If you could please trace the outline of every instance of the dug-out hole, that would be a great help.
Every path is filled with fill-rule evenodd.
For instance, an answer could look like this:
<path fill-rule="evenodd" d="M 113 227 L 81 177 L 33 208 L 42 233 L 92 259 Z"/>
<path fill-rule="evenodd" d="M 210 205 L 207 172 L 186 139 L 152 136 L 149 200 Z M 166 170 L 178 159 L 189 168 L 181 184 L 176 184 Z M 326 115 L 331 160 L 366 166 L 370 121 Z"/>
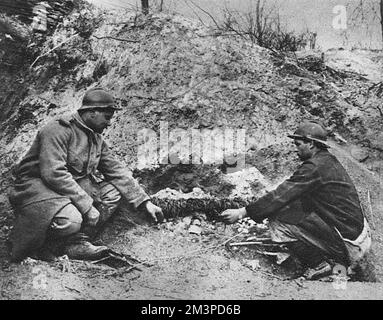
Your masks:
<path fill-rule="evenodd" d="M 214 196 L 220 198 L 228 197 L 236 186 L 222 179 L 224 175 L 218 166 L 210 165 L 179 164 L 177 165 L 164 165 L 154 169 L 135 170 L 133 174 L 144 187 L 149 194 L 154 194 L 163 189 L 169 188 L 186 193 L 192 192 L 194 188 L 200 188 L 201 190 Z"/>

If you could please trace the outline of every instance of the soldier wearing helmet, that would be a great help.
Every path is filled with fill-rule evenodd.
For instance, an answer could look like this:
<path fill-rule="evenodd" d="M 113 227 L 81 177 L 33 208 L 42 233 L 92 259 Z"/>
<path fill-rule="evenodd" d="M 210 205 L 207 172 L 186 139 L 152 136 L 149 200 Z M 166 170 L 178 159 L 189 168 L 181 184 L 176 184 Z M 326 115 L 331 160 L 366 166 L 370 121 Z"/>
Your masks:
<path fill-rule="evenodd" d="M 336 158 L 328 150 L 327 135 L 326 131 L 320 124 L 310 121 L 304 121 L 294 133 L 288 136 L 294 140 L 298 155 L 302 163 L 290 178 L 282 183 L 275 189 L 248 206 L 238 209 L 228 209 L 221 214 L 227 223 L 233 223 L 247 216 L 260 223 L 268 217 L 270 229 L 270 235 L 273 242 L 283 243 L 289 248 L 291 253 L 307 268 L 304 274 L 308 279 L 314 279 L 330 274 L 335 265 L 340 265 L 354 269 L 369 250 L 371 245 L 371 238 L 368 224 L 363 215 L 355 186 L 346 171 Z"/>
<path fill-rule="evenodd" d="M 11 259 L 17 261 L 29 256 L 41 259 L 51 259 L 56 255 L 66 254 L 69 258 L 90 260 L 97 259 L 107 251 L 107 247 L 93 245 L 91 241 L 115 211 L 123 197 L 134 207 L 147 212 L 155 221 L 163 219 L 162 210 L 150 202 L 150 198 L 132 176 L 131 172 L 115 159 L 101 134 L 110 124 L 115 111 L 120 109 L 116 104 L 112 95 L 101 88 L 92 88 L 85 93 L 81 106 L 75 114 L 57 119 L 49 123 L 39 131 L 31 147 L 15 170 L 16 178 L 14 189 L 10 199 L 18 216 L 11 237 Z M 102 173 L 102 180 L 98 173 Z"/>

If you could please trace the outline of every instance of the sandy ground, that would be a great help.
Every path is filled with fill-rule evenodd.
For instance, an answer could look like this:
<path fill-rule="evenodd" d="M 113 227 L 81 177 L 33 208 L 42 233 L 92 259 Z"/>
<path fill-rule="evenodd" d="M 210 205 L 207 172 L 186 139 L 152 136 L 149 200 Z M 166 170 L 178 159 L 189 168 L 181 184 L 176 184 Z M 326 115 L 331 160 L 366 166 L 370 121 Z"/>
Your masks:
<path fill-rule="evenodd" d="M 103 234 L 101 240 L 116 250 L 135 257 L 146 264 L 133 264 L 140 269 L 121 268 L 116 269 L 105 264 L 68 260 L 63 257 L 55 262 L 44 262 L 27 259 L 21 264 L 13 264 L 3 261 L 0 273 L 0 299 L 50 300 L 55 299 L 85 300 L 114 299 L 147 300 L 170 300 L 211 299 L 216 300 L 301 299 L 381 299 L 383 295 L 383 286 L 379 283 L 311 281 L 299 279 L 291 279 L 292 275 L 289 268 L 280 266 L 249 248 L 228 251 L 223 244 L 230 239 L 235 240 L 247 235 L 238 235 L 238 226 L 225 226 L 221 223 L 202 221 L 203 234 L 199 235 L 189 233 L 188 226 L 182 218 L 155 226 L 146 223 L 134 226 L 126 216 L 119 215 Z"/>
<path fill-rule="evenodd" d="M 9 263 L 6 248 L 6 240 L 10 228 L 5 224 L 0 230 L 0 300 L 65 300 L 189 300 L 193 299 L 234 300 L 244 300 L 275 299 L 279 300 L 352 299 L 381 299 L 383 295 L 383 287 L 380 282 L 358 282 L 326 279 L 319 281 L 308 281 L 297 278 L 293 266 L 289 261 L 280 265 L 270 258 L 255 252 L 260 248 L 252 247 L 240 247 L 229 250 L 224 243 L 244 240 L 252 235 L 260 235 L 259 225 L 246 228 L 244 223 L 227 226 L 201 215 L 201 234 L 190 233 L 191 216 L 176 218 L 154 226 L 146 218 L 124 209 L 109 224 L 98 240 L 115 250 L 133 256 L 143 263 L 132 263 L 137 269 L 131 269 L 131 266 L 117 268 L 101 263 L 68 260 L 65 256 L 54 262 L 45 262 L 27 259 L 20 264 Z M 382 193 L 379 180 L 367 171 L 356 161 L 351 160 L 343 148 L 332 148 L 334 152 L 352 176 L 359 190 L 363 191 L 370 190 L 371 211 L 366 211 L 373 234 L 373 250 L 370 260 L 374 273 L 379 281 L 383 274 L 383 264 L 380 257 L 383 250 L 383 240 L 379 231 L 383 229 L 383 221 L 379 213 L 382 209 Z M 3 205 L 0 210 L 10 211 L 10 208 Z"/>

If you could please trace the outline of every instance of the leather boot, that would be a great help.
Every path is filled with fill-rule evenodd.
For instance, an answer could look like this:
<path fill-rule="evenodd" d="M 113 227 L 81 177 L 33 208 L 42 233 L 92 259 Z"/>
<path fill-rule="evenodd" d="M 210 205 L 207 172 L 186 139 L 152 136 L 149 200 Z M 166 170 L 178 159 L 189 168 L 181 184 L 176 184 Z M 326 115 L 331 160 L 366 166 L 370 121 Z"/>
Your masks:
<path fill-rule="evenodd" d="M 69 238 L 67 241 L 67 244 L 64 249 L 64 253 L 71 259 L 82 260 L 97 260 L 105 257 L 109 249 L 105 246 L 96 246 L 91 243 L 88 236 L 83 233 L 77 233 Z"/>

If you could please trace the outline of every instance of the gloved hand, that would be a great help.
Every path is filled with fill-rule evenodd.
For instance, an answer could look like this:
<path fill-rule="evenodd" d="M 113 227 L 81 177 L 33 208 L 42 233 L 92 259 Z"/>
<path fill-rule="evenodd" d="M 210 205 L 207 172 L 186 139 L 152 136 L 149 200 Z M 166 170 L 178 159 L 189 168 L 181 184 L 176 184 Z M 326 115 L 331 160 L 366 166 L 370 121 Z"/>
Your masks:
<path fill-rule="evenodd" d="M 97 222 L 98 222 L 100 215 L 100 213 L 96 208 L 92 206 L 90 210 L 88 210 L 85 214 L 85 223 L 90 226 L 96 226 Z"/>
<path fill-rule="evenodd" d="M 232 224 L 245 217 L 246 217 L 247 213 L 246 209 L 244 206 L 243 208 L 235 209 L 228 209 L 222 212 L 221 215 L 225 223 Z"/>

